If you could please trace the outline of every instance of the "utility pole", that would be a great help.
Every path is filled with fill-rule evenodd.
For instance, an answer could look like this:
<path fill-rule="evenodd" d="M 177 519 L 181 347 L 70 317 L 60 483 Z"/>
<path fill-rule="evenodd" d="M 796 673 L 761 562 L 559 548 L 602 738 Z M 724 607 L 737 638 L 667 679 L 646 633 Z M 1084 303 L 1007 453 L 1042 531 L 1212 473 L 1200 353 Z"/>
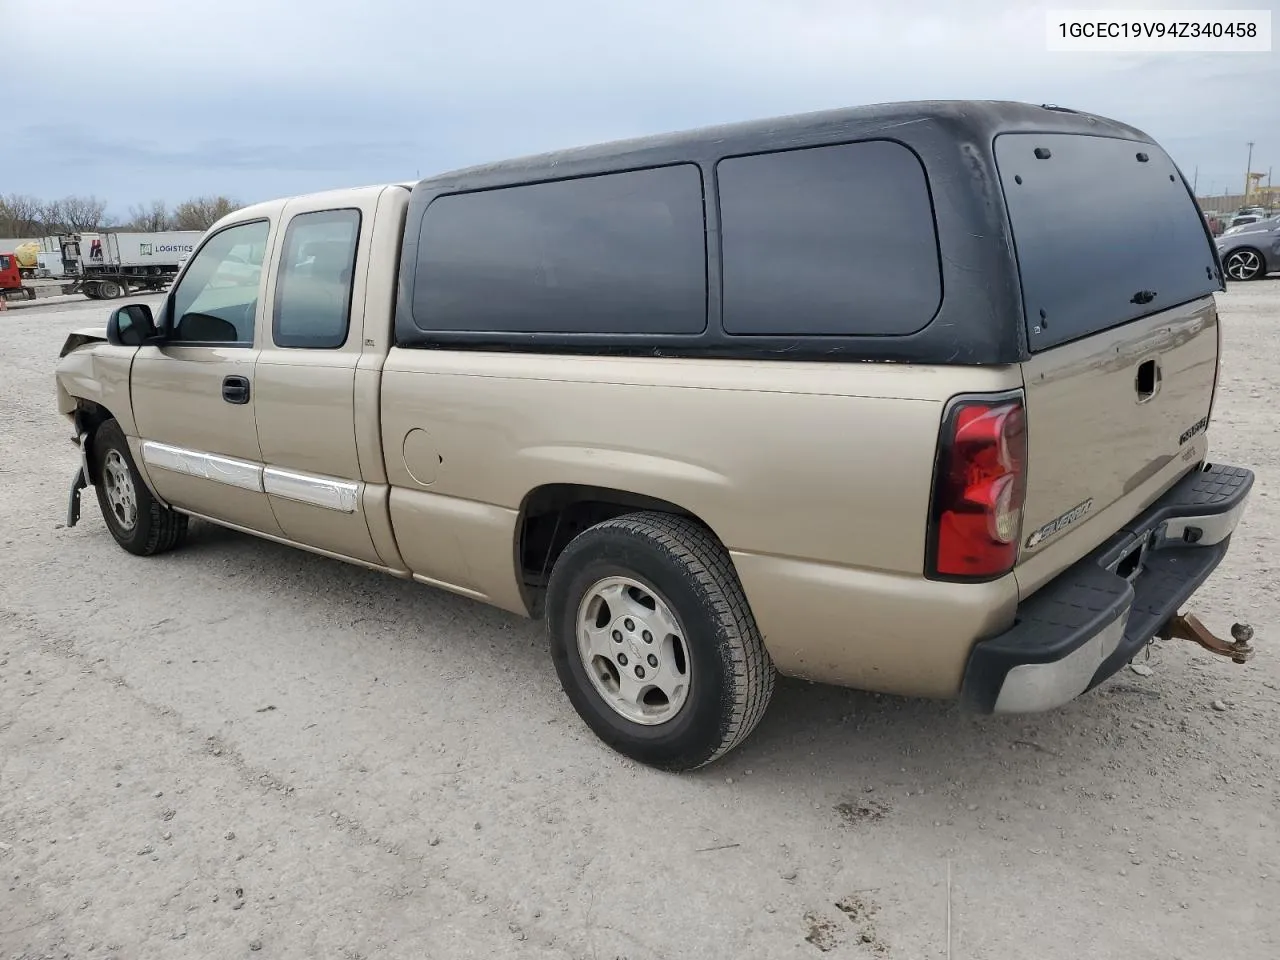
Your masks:
<path fill-rule="evenodd" d="M 1248 155 L 1246 177 L 1244 192 L 1244 205 L 1247 205 L 1250 189 L 1252 166 L 1252 150 L 1254 146 L 1254 142 L 1248 142 Z"/>
<path fill-rule="evenodd" d="M 1198 196 L 1197 188 L 1198 180 L 1198 164 L 1195 168 L 1193 178 L 1193 195 Z"/>

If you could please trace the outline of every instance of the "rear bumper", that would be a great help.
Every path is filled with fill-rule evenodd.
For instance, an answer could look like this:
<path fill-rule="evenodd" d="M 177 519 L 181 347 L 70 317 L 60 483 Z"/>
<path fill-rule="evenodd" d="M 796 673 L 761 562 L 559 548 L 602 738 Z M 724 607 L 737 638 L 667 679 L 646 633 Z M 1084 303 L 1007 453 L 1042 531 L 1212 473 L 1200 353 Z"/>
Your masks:
<path fill-rule="evenodd" d="M 1255 477 L 1248 469 L 1214 464 L 1193 472 L 1112 538 L 1018 605 L 1014 627 L 975 645 L 965 670 L 961 698 L 967 706 L 982 713 L 1043 711 L 1061 706 L 1105 680 L 1131 660 L 1202 584 L 1226 554 L 1231 536 L 1243 513 Z"/>

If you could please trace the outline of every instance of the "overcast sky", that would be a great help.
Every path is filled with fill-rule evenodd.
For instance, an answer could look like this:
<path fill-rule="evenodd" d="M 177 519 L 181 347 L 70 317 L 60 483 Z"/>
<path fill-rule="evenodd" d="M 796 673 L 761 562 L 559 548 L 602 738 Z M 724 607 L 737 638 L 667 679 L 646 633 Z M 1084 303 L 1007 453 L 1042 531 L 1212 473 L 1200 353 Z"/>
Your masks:
<path fill-rule="evenodd" d="M 961 0 L 489 0 L 471 6 L 427 0 L 0 0 L 5 40 L 0 65 L 6 120 L 0 131 L 0 193 L 96 193 L 119 216 L 141 201 L 223 192 L 246 202 L 319 189 L 415 178 L 468 164 L 627 136 L 832 107 L 894 100 L 987 98 L 1061 104 L 1131 122 L 1162 142 L 1191 179 L 1198 166 L 1200 192 L 1243 189 L 1248 140 L 1254 140 L 1254 170 L 1280 164 L 1280 53 L 1116 55 L 1046 52 L 1043 10 L 1070 4 Z M 1275 9 L 1277 0 L 1201 1 L 1183 7 Z M 1107 4 L 1098 0 L 1074 6 L 1169 7 L 1177 2 Z"/>

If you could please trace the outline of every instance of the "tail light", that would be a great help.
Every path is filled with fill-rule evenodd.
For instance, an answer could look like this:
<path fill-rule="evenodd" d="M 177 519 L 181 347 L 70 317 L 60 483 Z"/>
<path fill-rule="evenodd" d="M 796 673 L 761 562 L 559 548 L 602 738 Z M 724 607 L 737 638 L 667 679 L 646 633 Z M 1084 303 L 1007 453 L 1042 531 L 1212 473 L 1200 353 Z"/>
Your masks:
<path fill-rule="evenodd" d="M 944 417 L 934 484 L 928 563 L 930 575 L 947 579 L 992 579 L 1011 571 L 1017 560 L 1026 482 L 1027 445 L 1025 409 L 1021 395 L 1011 398 L 966 398 L 953 401 Z"/>

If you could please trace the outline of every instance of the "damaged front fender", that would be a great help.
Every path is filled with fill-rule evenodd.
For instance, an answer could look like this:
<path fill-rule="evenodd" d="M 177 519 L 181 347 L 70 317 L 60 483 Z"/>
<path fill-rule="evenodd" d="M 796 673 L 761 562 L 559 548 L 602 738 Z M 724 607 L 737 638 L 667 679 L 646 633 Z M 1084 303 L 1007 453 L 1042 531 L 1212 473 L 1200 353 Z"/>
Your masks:
<path fill-rule="evenodd" d="M 59 358 L 65 357 L 70 353 L 82 347 L 94 344 L 107 342 L 106 327 L 101 328 L 87 328 L 75 331 L 68 335 L 59 353 Z"/>

